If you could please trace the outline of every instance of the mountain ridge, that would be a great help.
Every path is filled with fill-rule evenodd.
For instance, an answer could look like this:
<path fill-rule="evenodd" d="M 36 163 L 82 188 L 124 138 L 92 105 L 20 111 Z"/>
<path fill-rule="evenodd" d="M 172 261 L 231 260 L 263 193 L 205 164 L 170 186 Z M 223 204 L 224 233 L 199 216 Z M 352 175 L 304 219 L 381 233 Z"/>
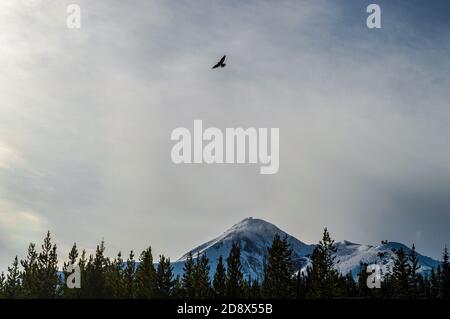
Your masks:
<path fill-rule="evenodd" d="M 190 251 L 195 259 L 199 255 L 205 254 L 210 264 L 210 277 L 213 278 L 217 264 L 217 260 L 221 255 L 225 263 L 233 242 L 237 242 L 241 250 L 241 258 L 242 268 L 245 278 L 259 281 L 263 280 L 264 266 L 268 246 L 270 247 L 275 234 L 279 234 L 282 238 L 286 237 L 293 251 L 293 260 L 296 271 L 305 271 L 310 262 L 310 255 L 316 245 L 305 243 L 282 230 L 273 224 L 262 219 L 247 217 L 234 225 L 218 236 L 188 251 L 177 260 L 172 263 L 174 275 L 183 276 L 183 266 Z M 380 265 L 383 274 L 392 270 L 396 249 L 403 248 L 407 254 L 411 249 L 402 243 L 394 242 L 387 242 L 380 245 L 366 245 L 344 240 L 335 243 L 337 250 L 335 257 L 335 268 L 344 275 L 351 273 L 355 280 L 359 272 L 361 263 L 374 264 Z M 431 258 L 417 253 L 421 267 L 418 272 L 427 273 L 438 266 L 440 262 Z"/>

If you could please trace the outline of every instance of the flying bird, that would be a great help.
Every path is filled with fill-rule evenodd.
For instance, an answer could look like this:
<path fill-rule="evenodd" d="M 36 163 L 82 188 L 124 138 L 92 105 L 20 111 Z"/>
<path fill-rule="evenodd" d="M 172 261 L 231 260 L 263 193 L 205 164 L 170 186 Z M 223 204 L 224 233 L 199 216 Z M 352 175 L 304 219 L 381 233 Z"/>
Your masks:
<path fill-rule="evenodd" d="M 226 64 L 224 63 L 226 58 L 226 55 L 224 55 L 219 62 L 212 67 L 212 69 L 218 68 L 219 67 L 223 67 L 221 68 L 225 67 Z"/>

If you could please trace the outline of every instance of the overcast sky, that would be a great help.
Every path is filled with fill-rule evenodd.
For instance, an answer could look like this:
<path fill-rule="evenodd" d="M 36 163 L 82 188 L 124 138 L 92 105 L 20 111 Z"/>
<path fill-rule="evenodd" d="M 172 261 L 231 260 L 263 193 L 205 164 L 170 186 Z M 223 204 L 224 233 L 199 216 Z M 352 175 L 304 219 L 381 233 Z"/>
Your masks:
<path fill-rule="evenodd" d="M 189 1 L 49 0 L 2 0 L 0 6 L 0 267 L 3 271 L 17 253 L 22 258 L 30 241 L 40 243 L 46 231 L 50 229 L 64 259 L 73 242 L 90 251 L 104 237 L 109 255 L 152 246 L 155 254 L 163 253 L 175 259 L 191 248 L 215 236 L 247 216 L 263 218 L 309 244 L 317 242 L 325 225 L 336 239 L 376 245 L 382 239 L 416 244 L 419 252 L 438 258 L 445 242 L 450 245 L 450 6 L 447 1 L 376 1 L 382 8 L 382 30 L 369 30 L 365 25 L 367 1 L 240 1 L 194 0 Z M 193 119 L 202 119 L 204 127 L 280 127 L 280 171 L 274 175 L 259 175 L 259 165 L 174 165 L 170 159 L 172 129 L 179 127 L 193 128 Z M 82 11 L 81 30 L 66 28 L 66 6 L 78 2 Z M 228 56 L 227 66 L 219 71 L 210 68 L 224 53 Z"/>

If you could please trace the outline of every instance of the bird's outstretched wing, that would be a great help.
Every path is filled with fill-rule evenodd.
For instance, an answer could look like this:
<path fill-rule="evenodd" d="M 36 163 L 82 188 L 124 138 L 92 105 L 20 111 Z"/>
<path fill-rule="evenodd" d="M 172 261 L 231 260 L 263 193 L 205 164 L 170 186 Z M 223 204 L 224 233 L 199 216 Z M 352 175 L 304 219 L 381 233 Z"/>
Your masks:
<path fill-rule="evenodd" d="M 226 58 L 226 55 L 224 55 L 219 62 L 212 67 L 212 69 L 214 69 L 222 66 Z"/>

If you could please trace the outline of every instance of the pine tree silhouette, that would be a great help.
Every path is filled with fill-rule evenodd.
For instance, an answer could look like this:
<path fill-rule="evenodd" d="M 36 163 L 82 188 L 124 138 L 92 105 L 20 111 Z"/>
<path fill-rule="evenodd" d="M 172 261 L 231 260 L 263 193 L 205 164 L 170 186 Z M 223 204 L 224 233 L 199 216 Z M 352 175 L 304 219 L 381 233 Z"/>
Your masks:
<path fill-rule="evenodd" d="M 0 299 L 4 299 L 7 298 L 5 294 L 5 288 L 6 278 L 3 271 L 2 273 L 1 271 L 0 276 Z"/>
<path fill-rule="evenodd" d="M 229 256 L 227 259 L 227 267 L 226 290 L 226 298 L 242 298 L 244 294 L 243 287 L 244 282 L 243 278 L 242 267 L 240 259 L 240 249 L 237 243 L 233 243 Z"/>
<path fill-rule="evenodd" d="M 83 296 L 86 298 L 90 298 L 99 299 L 108 298 L 110 293 L 106 290 L 106 274 L 105 270 L 110 264 L 110 260 L 104 256 L 105 248 L 105 244 L 103 240 L 96 248 L 95 256 L 90 255 L 86 265 L 84 285 L 82 285 L 83 289 Z"/>
<path fill-rule="evenodd" d="M 282 240 L 278 234 L 276 234 L 273 239 L 272 245 L 268 250 L 267 266 L 265 267 L 263 287 L 264 296 L 268 298 L 282 299 L 293 298 L 294 296 L 293 264 L 292 259 L 292 252 L 286 237 Z"/>
<path fill-rule="evenodd" d="M 130 298 L 128 299 L 134 298 L 135 286 L 134 284 L 135 282 L 136 264 L 134 259 L 134 255 L 133 251 L 131 251 L 127 260 L 126 264 L 126 268 L 124 274 L 125 284 L 126 294 L 126 298 Z"/>
<path fill-rule="evenodd" d="M 156 274 L 156 278 L 155 297 L 158 298 L 170 298 L 172 290 L 174 286 L 174 282 L 172 270 L 172 267 L 170 263 L 170 259 L 165 257 L 164 255 L 160 255 L 159 262 L 157 268 Z"/>
<path fill-rule="evenodd" d="M 122 256 L 121 252 L 119 252 L 116 257 L 107 267 L 104 271 L 105 273 L 105 289 L 108 293 L 108 298 L 122 299 L 127 297 L 127 292 L 125 276 L 125 272 L 126 268 Z"/>
<path fill-rule="evenodd" d="M 445 245 L 443 252 L 443 259 L 441 268 L 440 285 L 441 283 L 440 292 L 440 297 L 444 299 L 450 299 L 450 268 L 449 255 L 447 247 Z"/>
<path fill-rule="evenodd" d="M 199 252 L 197 255 L 196 262 L 194 266 L 193 276 L 193 280 L 194 298 L 201 299 L 207 298 L 211 297 L 212 293 L 210 285 L 209 272 L 210 268 L 209 265 L 209 261 L 205 254 L 201 255 L 201 257 Z"/>
<path fill-rule="evenodd" d="M 226 287 L 226 270 L 223 264 L 223 259 L 221 255 L 218 259 L 218 261 L 213 281 L 213 287 L 214 293 L 216 298 L 221 299 L 225 297 Z"/>
<path fill-rule="evenodd" d="M 154 267 L 151 247 L 149 247 L 141 253 L 139 261 L 139 266 L 136 272 L 136 297 L 140 299 L 146 299 L 153 298 L 155 293 L 154 290 L 156 278 L 156 275 Z"/>
<path fill-rule="evenodd" d="M 414 243 L 408 255 L 408 262 L 409 260 L 408 271 L 409 279 L 408 279 L 410 287 L 409 288 L 408 298 L 418 298 L 419 294 L 419 283 L 420 277 L 418 273 L 420 266 L 417 254 Z"/>
<path fill-rule="evenodd" d="M 29 244 L 27 256 L 25 260 L 21 260 L 21 264 L 23 269 L 21 276 L 22 284 L 22 298 L 39 298 L 38 292 L 39 288 L 38 267 L 38 254 L 36 251 L 34 242 Z"/>
<path fill-rule="evenodd" d="M 410 282 L 409 279 L 409 269 L 408 260 L 406 256 L 403 248 L 402 247 L 396 251 L 396 255 L 394 263 L 393 271 L 394 291 L 394 297 L 403 299 L 408 297 L 409 295 Z"/>
<path fill-rule="evenodd" d="M 307 298 L 318 298 L 325 299 L 337 297 L 340 293 L 339 288 L 339 275 L 337 271 L 334 267 L 334 255 L 336 252 L 336 248 L 333 241 L 326 227 L 324 230 L 322 239 L 315 248 L 311 256 L 311 266 L 308 267 L 307 274 Z"/>
<path fill-rule="evenodd" d="M 8 272 L 6 278 L 4 276 L 2 272 L 2 294 L 5 298 L 14 299 L 22 297 L 20 283 L 21 285 L 19 266 L 18 257 L 16 256 L 13 263 L 11 267 L 8 267 Z"/>
<path fill-rule="evenodd" d="M 65 281 L 66 281 L 68 277 L 73 272 L 68 272 L 68 267 L 71 265 L 76 266 L 78 265 L 77 260 L 79 255 L 76 243 L 74 243 L 69 254 L 69 258 L 68 262 L 64 262 L 63 267 L 63 275 L 64 281 Z M 70 289 L 65 282 L 62 283 L 61 287 L 63 296 L 70 299 L 79 297 L 79 293 L 80 293 L 79 289 Z"/>
<path fill-rule="evenodd" d="M 58 275 L 58 264 L 57 255 L 56 251 L 57 249 L 56 245 L 52 244 L 51 239 L 50 232 L 47 232 L 47 234 L 42 245 L 42 250 L 38 257 L 38 286 L 37 297 L 47 299 L 56 297 L 57 292 L 57 288 L 60 283 L 60 279 Z"/>
<path fill-rule="evenodd" d="M 185 298 L 194 298 L 195 294 L 194 287 L 194 280 L 193 276 L 194 270 L 194 263 L 192 253 L 193 252 L 189 252 L 186 259 L 183 269 L 182 285 L 184 293 Z"/>

